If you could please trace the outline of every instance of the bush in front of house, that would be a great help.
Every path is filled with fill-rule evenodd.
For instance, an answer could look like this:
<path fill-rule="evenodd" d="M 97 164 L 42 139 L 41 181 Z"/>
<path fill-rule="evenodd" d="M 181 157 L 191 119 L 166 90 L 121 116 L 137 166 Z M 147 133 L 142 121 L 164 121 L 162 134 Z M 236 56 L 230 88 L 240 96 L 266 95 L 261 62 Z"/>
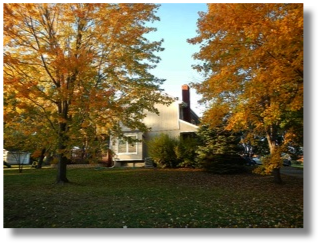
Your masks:
<path fill-rule="evenodd" d="M 197 138 L 193 137 L 181 137 L 180 139 L 172 138 L 166 134 L 161 134 L 148 142 L 149 155 L 157 166 L 163 168 L 189 167 L 195 167 L 195 163 L 196 151 L 198 146 L 198 142 Z"/>
<path fill-rule="evenodd" d="M 166 134 L 160 134 L 160 135 L 149 141 L 147 145 L 148 145 L 149 155 L 157 166 L 163 168 L 176 168 L 179 163 L 180 162 L 175 151 L 177 146 L 179 145 L 179 140 L 172 138 Z"/>
<path fill-rule="evenodd" d="M 199 141 L 197 137 L 193 136 L 194 137 L 181 137 L 177 147 L 175 147 L 175 151 L 178 159 L 180 161 L 178 165 L 178 167 L 184 167 L 188 168 L 189 167 L 193 168 L 196 167 L 196 160 L 195 160 L 197 155 L 196 153 L 198 145 L 199 145 Z"/>

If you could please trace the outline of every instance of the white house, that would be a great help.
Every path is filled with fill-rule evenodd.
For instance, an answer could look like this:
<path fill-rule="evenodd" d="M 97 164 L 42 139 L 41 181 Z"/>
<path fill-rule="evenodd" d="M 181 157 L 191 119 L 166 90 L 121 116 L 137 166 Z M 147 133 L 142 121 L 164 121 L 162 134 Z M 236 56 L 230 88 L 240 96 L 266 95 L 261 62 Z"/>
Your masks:
<path fill-rule="evenodd" d="M 125 129 L 123 131 L 125 136 L 141 140 L 141 142 L 131 143 L 124 139 L 112 139 L 110 146 L 110 148 L 115 154 L 114 158 L 113 158 L 115 166 L 121 165 L 124 166 L 143 166 L 145 160 L 148 156 L 148 147 L 146 146 L 146 142 L 158 135 L 162 133 L 168 134 L 171 137 L 180 137 L 181 135 L 185 135 L 196 132 L 198 128 L 199 118 L 190 108 L 190 89 L 188 85 L 182 85 L 182 101 L 176 100 L 169 106 L 158 104 L 155 107 L 159 110 L 159 115 L 149 112 L 147 114 L 143 121 L 146 126 L 150 128 L 150 131 L 143 133 L 135 130 Z"/>
<path fill-rule="evenodd" d="M 5 149 L 3 149 L 3 161 L 11 165 L 14 164 L 29 164 L 30 160 L 30 154 L 29 152 L 15 151 L 9 151 Z"/>

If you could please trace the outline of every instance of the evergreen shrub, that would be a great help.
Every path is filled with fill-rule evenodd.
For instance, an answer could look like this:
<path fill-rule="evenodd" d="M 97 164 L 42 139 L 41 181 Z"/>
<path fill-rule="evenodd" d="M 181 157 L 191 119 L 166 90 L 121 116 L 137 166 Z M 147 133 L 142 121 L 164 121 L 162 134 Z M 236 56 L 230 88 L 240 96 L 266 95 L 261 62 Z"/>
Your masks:
<path fill-rule="evenodd" d="M 246 162 L 241 156 L 233 154 L 214 154 L 209 156 L 205 157 L 205 159 L 200 162 L 200 166 L 206 170 L 208 172 L 214 173 L 217 174 L 234 174 L 239 173 L 246 172 Z"/>
<path fill-rule="evenodd" d="M 241 173 L 246 171 L 246 161 L 239 154 L 241 149 L 239 145 L 240 139 L 240 133 L 235 133 L 225 130 L 223 126 L 212 128 L 208 126 L 201 126 L 198 131 L 198 135 L 200 139 L 202 145 L 198 146 L 196 160 L 199 167 L 203 168 L 207 171 L 212 173 L 221 174 L 228 174 Z"/>

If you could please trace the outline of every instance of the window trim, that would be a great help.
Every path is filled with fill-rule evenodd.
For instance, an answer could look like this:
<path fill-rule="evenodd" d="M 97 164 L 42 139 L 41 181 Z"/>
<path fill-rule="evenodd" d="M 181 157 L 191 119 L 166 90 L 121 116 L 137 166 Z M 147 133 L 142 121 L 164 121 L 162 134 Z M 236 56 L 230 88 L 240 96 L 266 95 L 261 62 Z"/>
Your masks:
<path fill-rule="evenodd" d="M 119 152 L 119 143 L 121 139 L 118 139 L 117 142 L 117 154 L 121 154 L 125 155 L 128 154 L 138 154 L 138 142 L 135 142 L 134 146 L 135 144 L 135 147 L 136 151 L 134 152 L 129 152 L 129 143 L 126 139 L 125 141 L 126 147 L 126 152 Z M 136 140 L 138 138 L 137 135 L 138 134 L 128 134 L 124 136 L 129 137 L 130 137 L 134 136 Z"/>

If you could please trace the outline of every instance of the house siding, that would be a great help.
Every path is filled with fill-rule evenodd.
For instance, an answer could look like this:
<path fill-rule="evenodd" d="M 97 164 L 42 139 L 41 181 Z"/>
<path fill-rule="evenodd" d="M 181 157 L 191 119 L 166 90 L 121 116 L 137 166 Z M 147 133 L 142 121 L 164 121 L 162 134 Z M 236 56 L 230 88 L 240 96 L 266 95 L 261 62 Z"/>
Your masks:
<path fill-rule="evenodd" d="M 137 152 L 136 154 L 118 154 L 118 141 L 116 138 L 111 146 L 116 155 L 114 159 L 118 164 L 123 165 L 136 167 L 135 162 L 141 161 L 143 166 L 144 159 L 149 156 L 148 148 L 147 143 L 155 137 L 163 133 L 173 138 L 179 138 L 181 133 L 197 132 L 198 126 L 180 119 L 183 117 L 182 108 L 188 106 L 180 101 L 175 101 L 169 105 L 155 104 L 160 114 L 156 114 L 151 112 L 146 112 L 146 116 L 143 120 L 143 122 L 149 129 L 149 131 L 141 135 L 143 141 L 138 143 Z M 126 128 L 122 129 L 129 135 L 135 134 L 139 135 L 139 132 L 133 132 Z M 141 138 L 138 135 L 137 138 Z"/>
<path fill-rule="evenodd" d="M 197 129 L 199 127 L 195 125 L 184 121 L 183 120 L 179 120 L 180 130 L 181 134 L 183 132 L 197 132 Z"/>
<path fill-rule="evenodd" d="M 173 102 L 170 106 L 159 104 L 158 103 L 155 107 L 159 110 L 159 115 L 156 114 L 151 112 L 146 112 L 147 116 L 145 117 L 143 121 L 146 125 L 148 127 L 149 127 L 151 132 L 155 132 L 166 131 L 173 132 L 171 131 L 179 130 L 179 124 L 177 120 L 179 119 L 179 102 Z"/>
<path fill-rule="evenodd" d="M 30 160 L 30 153 L 26 152 L 14 151 L 8 151 L 4 149 L 3 150 L 3 161 L 7 162 L 9 164 L 29 164 Z"/>

